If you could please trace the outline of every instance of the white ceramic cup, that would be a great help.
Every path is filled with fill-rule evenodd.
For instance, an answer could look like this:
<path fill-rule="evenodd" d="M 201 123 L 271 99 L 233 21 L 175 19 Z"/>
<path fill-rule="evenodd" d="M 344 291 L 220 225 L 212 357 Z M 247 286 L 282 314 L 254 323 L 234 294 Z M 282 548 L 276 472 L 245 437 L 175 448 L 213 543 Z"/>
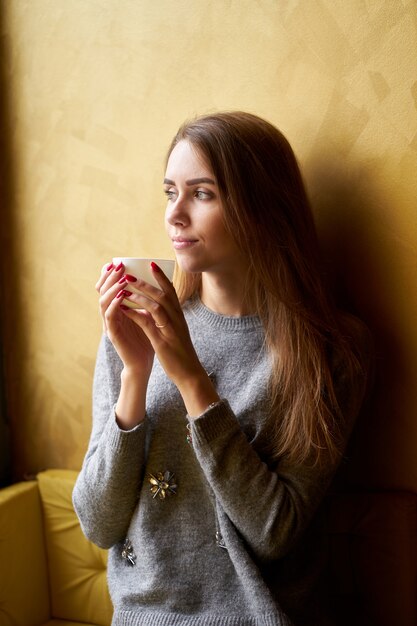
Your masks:
<path fill-rule="evenodd" d="M 113 257 L 113 263 L 115 267 L 122 262 L 125 268 L 125 273 L 132 275 L 149 283 L 150 284 L 159 288 L 159 285 L 152 274 L 151 265 L 152 260 L 158 265 L 171 282 L 173 277 L 175 261 L 166 259 L 148 258 L 122 257 Z M 133 284 L 130 282 L 129 287 Z"/>
<path fill-rule="evenodd" d="M 158 265 L 170 281 L 172 281 L 174 271 L 175 261 L 166 259 L 148 258 L 124 257 L 115 257 L 111 260 L 116 268 L 122 261 L 126 274 L 130 274 L 138 279 L 141 279 L 154 286 L 160 288 L 152 273 L 151 264 L 152 261 Z M 123 299 L 122 303 L 132 309 L 139 308 L 140 307 L 127 299 Z M 135 283 L 129 282 L 125 288 L 135 293 L 142 293 L 137 289 L 135 287 Z"/>

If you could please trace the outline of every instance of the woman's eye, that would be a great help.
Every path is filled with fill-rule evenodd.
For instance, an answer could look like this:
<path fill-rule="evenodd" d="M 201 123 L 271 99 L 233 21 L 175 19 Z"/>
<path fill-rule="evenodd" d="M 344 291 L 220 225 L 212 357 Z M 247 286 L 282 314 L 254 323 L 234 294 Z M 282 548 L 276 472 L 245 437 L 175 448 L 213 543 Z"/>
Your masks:
<path fill-rule="evenodd" d="M 212 198 L 212 194 L 209 192 L 202 190 L 196 190 L 195 193 L 195 197 L 200 200 L 207 200 Z"/>
<path fill-rule="evenodd" d="M 168 200 L 172 200 L 175 196 L 175 194 L 174 190 L 166 189 L 165 188 L 164 193 Z"/>

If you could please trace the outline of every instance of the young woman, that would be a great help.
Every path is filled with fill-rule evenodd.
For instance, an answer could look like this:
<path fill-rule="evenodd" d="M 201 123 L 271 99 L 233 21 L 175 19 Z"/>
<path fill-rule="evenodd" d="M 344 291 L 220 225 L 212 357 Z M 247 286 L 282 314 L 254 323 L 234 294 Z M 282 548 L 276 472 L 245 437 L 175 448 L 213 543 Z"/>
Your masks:
<path fill-rule="evenodd" d="M 101 547 L 109 548 L 108 579 L 114 607 L 114 626 L 275 626 L 324 623 L 313 600 L 317 598 L 315 575 L 321 551 L 314 529 L 316 512 L 334 474 L 364 395 L 369 356 L 367 332 L 357 320 L 337 312 L 323 285 L 314 224 L 297 163 L 288 142 L 276 128 L 254 115 L 238 112 L 203 116 L 181 127 L 169 148 L 164 184 L 167 201 L 165 224 L 176 255 L 178 270 L 175 289 L 156 264 L 151 264 L 159 289 L 125 273 L 123 265 L 105 267 L 97 284 L 104 329 L 95 371 L 93 425 L 90 443 L 74 492 L 74 505 L 86 536 Z M 126 297 L 141 308 L 135 311 L 122 304 Z M 133 283 L 140 294 L 128 290 Z"/>

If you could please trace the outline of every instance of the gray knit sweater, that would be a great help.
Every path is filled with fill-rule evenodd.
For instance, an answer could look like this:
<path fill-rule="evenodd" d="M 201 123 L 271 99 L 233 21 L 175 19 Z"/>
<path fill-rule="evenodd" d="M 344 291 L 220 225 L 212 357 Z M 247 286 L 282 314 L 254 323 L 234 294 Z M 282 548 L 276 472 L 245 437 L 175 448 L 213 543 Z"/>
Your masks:
<path fill-rule="evenodd" d="M 146 419 L 131 431 L 121 431 L 115 422 L 114 408 L 120 389 L 121 362 L 107 337 L 102 337 L 95 370 L 93 426 L 89 447 L 74 490 L 73 501 L 85 535 L 98 546 L 109 548 L 108 581 L 114 608 L 113 626 L 289 626 L 295 620 L 311 586 L 311 571 L 315 567 L 310 549 L 306 552 L 299 540 L 308 528 L 335 470 L 333 465 L 322 467 L 295 466 L 283 460 L 273 465 L 262 455 L 260 443 L 268 409 L 266 387 L 270 369 L 261 323 L 257 317 L 226 317 L 210 311 L 197 299 L 183 307 L 195 348 L 203 365 L 212 378 L 222 400 L 189 424 L 181 396 L 156 359 L 148 388 Z M 337 384 L 348 425 L 352 424 L 360 406 L 364 390 L 364 378 L 347 385 L 339 366 Z"/>

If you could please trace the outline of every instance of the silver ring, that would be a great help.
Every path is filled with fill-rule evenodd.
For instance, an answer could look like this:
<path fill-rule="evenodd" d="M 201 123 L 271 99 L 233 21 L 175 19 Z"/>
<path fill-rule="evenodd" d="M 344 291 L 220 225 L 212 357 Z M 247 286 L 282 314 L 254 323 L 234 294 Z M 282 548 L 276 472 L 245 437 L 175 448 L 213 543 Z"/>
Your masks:
<path fill-rule="evenodd" d="M 167 324 L 167 323 L 162 325 L 155 323 L 155 327 L 161 329 L 159 328 L 163 328 L 168 325 Z"/>

